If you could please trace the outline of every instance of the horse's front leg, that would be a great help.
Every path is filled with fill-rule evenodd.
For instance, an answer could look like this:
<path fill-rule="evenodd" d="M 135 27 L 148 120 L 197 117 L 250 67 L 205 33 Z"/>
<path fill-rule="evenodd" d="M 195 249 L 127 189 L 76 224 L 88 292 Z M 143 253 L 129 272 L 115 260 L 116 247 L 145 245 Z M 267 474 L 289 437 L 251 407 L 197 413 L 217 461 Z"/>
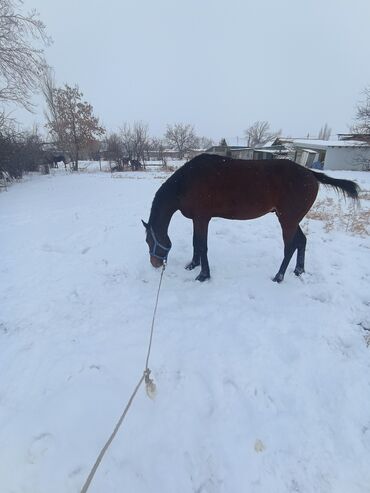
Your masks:
<path fill-rule="evenodd" d="M 196 244 L 196 249 L 199 253 L 200 256 L 201 270 L 200 274 L 195 279 L 202 282 L 210 278 L 210 271 L 208 261 L 207 253 L 208 249 L 207 245 L 208 229 L 209 219 L 202 218 L 194 220 L 194 233 Z"/>
<path fill-rule="evenodd" d="M 186 265 L 185 269 L 189 270 L 193 270 L 196 267 L 200 265 L 200 254 L 196 232 L 195 222 L 193 219 L 193 256 L 192 261 L 188 264 Z"/>

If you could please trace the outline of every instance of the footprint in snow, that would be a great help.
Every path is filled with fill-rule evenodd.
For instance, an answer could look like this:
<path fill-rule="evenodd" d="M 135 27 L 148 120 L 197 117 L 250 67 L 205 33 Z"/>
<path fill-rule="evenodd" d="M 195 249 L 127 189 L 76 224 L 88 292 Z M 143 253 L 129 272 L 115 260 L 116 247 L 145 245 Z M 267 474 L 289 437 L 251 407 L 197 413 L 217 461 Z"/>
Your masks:
<path fill-rule="evenodd" d="M 79 475 L 83 472 L 83 467 L 81 466 L 79 466 L 77 467 L 71 471 L 68 475 L 69 478 L 72 478 Z"/>
<path fill-rule="evenodd" d="M 105 274 L 105 284 L 121 284 L 125 278 L 126 279 L 128 275 L 126 271 L 122 269 L 117 269 Z"/>
<path fill-rule="evenodd" d="M 54 438 L 52 434 L 45 432 L 35 437 L 31 443 L 28 449 L 28 463 L 34 464 L 44 456 L 48 451 L 48 450 L 54 446 Z"/>
<path fill-rule="evenodd" d="M 331 302 L 331 295 L 328 293 L 322 293 L 324 292 L 320 293 L 313 294 L 310 296 L 309 296 L 312 300 L 317 301 L 321 303 L 324 303 Z"/>
<path fill-rule="evenodd" d="M 266 448 L 265 444 L 259 439 L 255 440 L 254 449 L 256 453 L 260 453 L 264 451 Z"/>
<path fill-rule="evenodd" d="M 1 323 L 0 324 L 0 332 L 4 334 L 7 334 L 8 333 L 8 329 L 5 324 Z"/>
<path fill-rule="evenodd" d="M 235 381 L 229 378 L 225 378 L 223 381 L 223 385 L 226 391 L 230 390 L 236 393 L 240 391 L 239 387 Z"/>
<path fill-rule="evenodd" d="M 184 455 L 185 466 L 189 475 L 194 493 L 213 493 L 220 491 L 223 481 L 217 477 L 219 473 L 217 466 L 214 463 L 211 455 L 207 457 L 200 463 L 195 462 L 190 455 L 189 452 L 185 452 Z"/>
<path fill-rule="evenodd" d="M 48 253 L 55 253 L 62 254 L 66 253 L 64 249 L 57 246 L 51 245 L 47 243 L 45 243 L 41 246 L 41 250 Z"/>

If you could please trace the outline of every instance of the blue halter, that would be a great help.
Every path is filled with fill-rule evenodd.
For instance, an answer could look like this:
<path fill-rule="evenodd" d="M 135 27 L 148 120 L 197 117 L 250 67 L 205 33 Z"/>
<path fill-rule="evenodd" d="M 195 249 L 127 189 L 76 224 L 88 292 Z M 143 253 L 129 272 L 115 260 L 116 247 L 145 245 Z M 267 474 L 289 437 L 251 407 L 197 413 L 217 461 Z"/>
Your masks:
<path fill-rule="evenodd" d="M 168 247 L 167 247 L 161 244 L 157 239 L 155 235 L 154 231 L 152 227 L 150 227 L 150 231 L 154 242 L 153 248 L 150 252 L 150 255 L 163 261 L 166 261 L 167 259 L 168 254 L 172 246 Z M 166 254 L 161 256 L 157 254 L 157 249 L 158 247 L 162 249 L 165 253 Z"/>

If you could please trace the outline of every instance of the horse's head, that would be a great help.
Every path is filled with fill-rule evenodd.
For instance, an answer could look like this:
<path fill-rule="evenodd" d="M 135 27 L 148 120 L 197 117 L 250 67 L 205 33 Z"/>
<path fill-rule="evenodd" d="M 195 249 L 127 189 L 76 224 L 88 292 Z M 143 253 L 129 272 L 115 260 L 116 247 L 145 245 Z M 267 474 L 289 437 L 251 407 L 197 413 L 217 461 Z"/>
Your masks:
<path fill-rule="evenodd" d="M 142 221 L 146 231 L 146 243 L 148 244 L 151 264 L 156 268 L 162 267 L 165 260 L 166 262 L 167 257 L 172 245 L 168 237 L 167 237 L 162 240 L 162 238 L 158 239 L 154 230 L 152 226 Z"/>

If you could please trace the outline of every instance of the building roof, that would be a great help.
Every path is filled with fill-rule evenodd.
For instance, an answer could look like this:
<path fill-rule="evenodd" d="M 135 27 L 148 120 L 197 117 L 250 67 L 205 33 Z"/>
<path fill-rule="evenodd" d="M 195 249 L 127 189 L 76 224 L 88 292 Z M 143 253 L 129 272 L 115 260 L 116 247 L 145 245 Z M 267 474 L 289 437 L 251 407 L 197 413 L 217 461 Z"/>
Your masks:
<path fill-rule="evenodd" d="M 267 147 L 268 148 L 274 146 L 278 140 L 277 136 L 276 138 L 275 136 L 274 138 L 261 145 L 257 145 L 255 150 Z"/>
<path fill-rule="evenodd" d="M 278 154 L 282 155 L 283 154 L 287 154 L 289 150 L 285 147 L 281 145 L 277 145 L 279 146 L 264 147 L 256 148 L 255 147 L 254 152 L 261 153 Z"/>
<path fill-rule="evenodd" d="M 292 139 L 291 141 L 294 146 L 299 147 L 303 147 L 308 149 L 312 149 L 325 150 L 331 148 L 347 148 L 366 147 L 370 147 L 368 143 L 361 141 L 349 140 L 345 141 L 341 140 L 334 140 L 330 141 L 322 140 L 316 139 L 318 140 L 302 139 Z"/>
<path fill-rule="evenodd" d="M 339 140 L 350 140 L 363 141 L 370 142 L 370 134 L 368 133 L 354 133 L 348 134 L 337 134 Z"/>
<path fill-rule="evenodd" d="M 225 146 L 219 145 L 214 145 L 210 147 L 204 152 L 209 152 L 216 149 L 219 150 L 221 149 L 234 151 L 238 150 L 242 150 L 253 149 L 251 148 L 246 146 L 238 145 L 229 145 Z"/>

